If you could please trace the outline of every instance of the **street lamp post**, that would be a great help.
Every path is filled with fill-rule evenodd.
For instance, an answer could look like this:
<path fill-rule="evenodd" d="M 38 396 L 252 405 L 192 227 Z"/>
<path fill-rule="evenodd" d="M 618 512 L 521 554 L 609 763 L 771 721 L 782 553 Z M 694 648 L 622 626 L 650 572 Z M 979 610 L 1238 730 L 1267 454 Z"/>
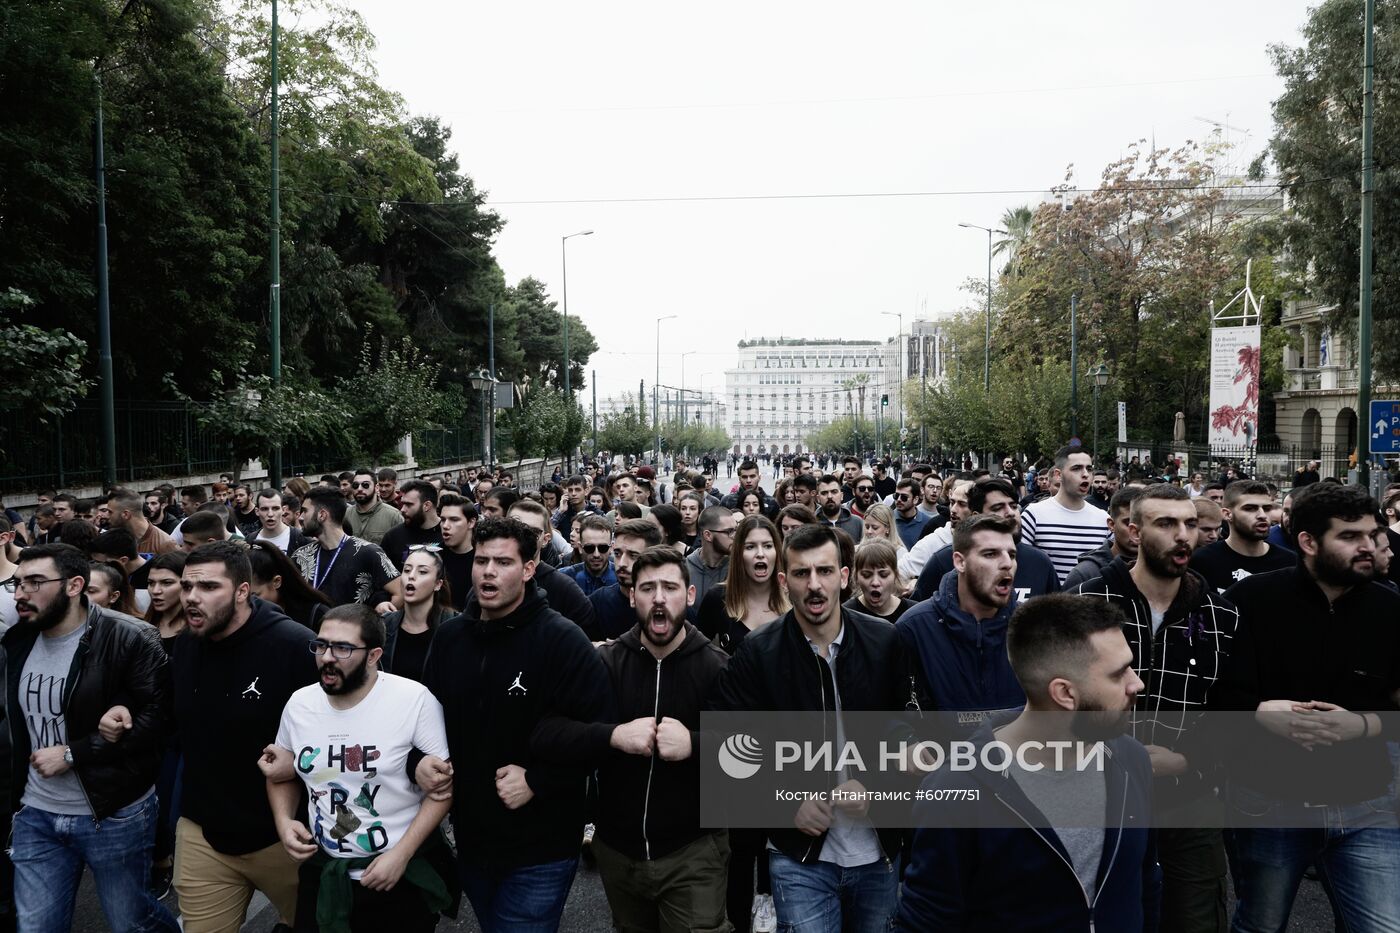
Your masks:
<path fill-rule="evenodd" d="M 1099 403 L 1100 391 L 1107 383 L 1109 379 L 1109 372 L 1107 366 L 1101 363 L 1089 372 L 1093 382 L 1093 450 L 1097 458 L 1099 447 Z"/>
<path fill-rule="evenodd" d="M 663 321 L 674 319 L 679 315 L 672 314 L 656 318 L 656 376 L 653 388 L 654 453 L 654 464 L 659 467 L 661 463 L 659 407 L 660 335 L 661 331 L 660 326 Z"/>
<path fill-rule="evenodd" d="M 681 359 L 680 400 L 680 420 L 682 424 L 686 423 L 687 414 L 686 395 L 687 391 L 685 377 L 685 358 L 698 352 L 694 350 L 684 352 L 680 355 Z"/>
<path fill-rule="evenodd" d="M 984 393 L 989 393 L 990 381 L 990 341 L 991 319 L 992 283 L 992 266 L 993 250 L 992 237 L 994 233 L 1009 235 L 1007 231 L 968 223 L 958 223 L 959 227 L 982 230 L 987 233 L 987 288 L 985 322 L 984 359 Z"/>

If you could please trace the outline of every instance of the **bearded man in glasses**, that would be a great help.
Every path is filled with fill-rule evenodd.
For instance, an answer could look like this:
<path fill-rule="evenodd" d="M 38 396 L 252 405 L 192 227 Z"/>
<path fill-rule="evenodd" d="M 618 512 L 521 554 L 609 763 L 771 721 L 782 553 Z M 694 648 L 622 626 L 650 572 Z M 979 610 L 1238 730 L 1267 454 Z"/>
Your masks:
<path fill-rule="evenodd" d="M 388 531 L 404 522 L 404 517 L 397 508 L 379 498 L 377 487 L 377 478 L 374 472 L 367 468 L 355 469 L 350 486 L 351 498 L 355 508 L 349 510 L 345 518 L 345 527 L 349 534 L 377 546 L 381 544 Z"/>

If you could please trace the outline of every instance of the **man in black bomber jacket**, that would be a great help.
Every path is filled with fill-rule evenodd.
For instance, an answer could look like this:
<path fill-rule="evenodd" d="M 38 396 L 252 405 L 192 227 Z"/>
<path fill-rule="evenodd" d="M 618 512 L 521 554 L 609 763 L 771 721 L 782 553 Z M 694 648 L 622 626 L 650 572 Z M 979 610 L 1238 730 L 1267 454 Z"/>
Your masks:
<path fill-rule="evenodd" d="M 785 616 L 750 633 L 719 679 L 710 708 L 721 711 L 815 711 L 838 715 L 842 711 L 899 711 L 905 708 L 900 673 L 904 669 L 900 641 L 892 625 L 841 607 L 840 592 L 847 579 L 835 530 L 819 524 L 798 527 L 783 540 L 784 573 L 778 575 L 793 607 Z M 900 830 L 874 830 L 860 805 L 808 800 L 795 809 L 791 824 L 768 831 L 770 867 L 775 894 L 782 888 L 801 893 L 790 898 L 775 897 L 779 925 L 796 922 L 816 908 L 817 901 L 840 905 L 843 916 L 860 918 L 864 928 L 892 925 L 896 907 Z"/>

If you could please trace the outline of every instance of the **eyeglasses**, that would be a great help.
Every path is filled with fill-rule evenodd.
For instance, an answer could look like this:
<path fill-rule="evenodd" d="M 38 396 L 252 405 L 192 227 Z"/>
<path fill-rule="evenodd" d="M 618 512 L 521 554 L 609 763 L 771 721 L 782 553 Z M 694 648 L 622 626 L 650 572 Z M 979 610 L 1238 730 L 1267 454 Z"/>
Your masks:
<path fill-rule="evenodd" d="M 36 592 L 45 584 L 53 582 L 63 582 L 64 578 L 49 578 L 27 577 L 22 579 L 12 578 L 6 584 L 13 584 L 14 588 L 23 593 L 32 593 Z"/>
<path fill-rule="evenodd" d="M 328 651 L 335 660 L 345 660 L 350 658 L 354 652 L 362 650 L 369 650 L 367 646 L 357 646 L 344 643 L 330 643 L 318 639 L 309 642 L 308 649 L 314 656 L 320 656 Z"/>
<path fill-rule="evenodd" d="M 592 554 L 603 554 L 611 551 L 611 545 L 607 544 L 594 544 L 590 545 L 586 544 L 581 546 L 581 550 L 585 553 Z"/>
<path fill-rule="evenodd" d="M 733 526 L 735 527 L 710 529 L 712 534 L 716 534 L 731 535 L 735 534 L 737 530 L 737 526 Z"/>

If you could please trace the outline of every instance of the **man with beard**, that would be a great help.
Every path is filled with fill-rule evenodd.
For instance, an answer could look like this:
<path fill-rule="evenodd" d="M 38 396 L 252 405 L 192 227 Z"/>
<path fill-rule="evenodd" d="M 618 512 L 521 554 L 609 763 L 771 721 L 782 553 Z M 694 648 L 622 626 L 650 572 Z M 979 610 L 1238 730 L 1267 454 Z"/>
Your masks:
<path fill-rule="evenodd" d="M 1297 561 L 1293 552 L 1274 547 L 1267 541 L 1270 530 L 1270 509 L 1276 500 L 1265 483 L 1253 480 L 1238 480 L 1225 489 L 1222 513 L 1231 530 L 1228 537 L 1200 548 L 1191 558 L 1190 566 L 1220 592 L 1251 575 L 1291 567 Z"/>
<path fill-rule="evenodd" d="M 89 576 L 89 559 L 71 545 L 55 544 L 25 548 L 19 555 L 14 604 L 19 620 L 3 636 L 6 682 L 4 713 L 8 725 L 10 813 L 14 813 L 9 854 L 14 866 L 14 908 L 20 930 L 70 930 L 79 881 L 85 866 L 92 871 L 109 929 L 139 931 L 177 931 L 175 919 L 147 890 L 158 805 L 152 791 L 161 763 L 161 741 L 170 717 L 169 671 L 153 627 L 89 604 L 85 593 Z M 101 716 L 118 701 L 128 709 L 126 740 L 114 748 L 98 733 Z"/>
<path fill-rule="evenodd" d="M 576 758 L 575 746 L 597 763 L 599 796 L 597 826 L 592 845 L 615 925 L 620 929 L 666 931 L 670 933 L 725 929 L 728 840 L 726 831 L 699 827 L 700 772 L 693 740 L 700 727 L 700 714 L 728 657 L 685 618 L 695 596 L 683 558 L 673 547 L 651 547 L 633 563 L 635 625 L 620 638 L 598 649 L 611 684 L 615 715 L 600 723 L 553 723 L 536 731 L 536 744 L 545 749 L 562 749 L 566 759 Z"/>
<path fill-rule="evenodd" d="M 245 537 L 251 537 L 257 533 L 260 519 L 255 507 L 252 490 L 245 484 L 238 484 L 232 488 L 229 504 L 232 518 L 235 525 Z"/>
<path fill-rule="evenodd" d="M 290 555 L 305 579 L 329 598 L 334 606 L 356 601 L 371 606 L 381 614 L 396 610 L 392 600 L 398 593 L 398 571 L 379 547 L 346 533 L 342 526 L 350 510 L 336 491 L 317 487 L 309 491 L 302 505 L 302 529 L 310 542 Z"/>
<path fill-rule="evenodd" d="M 129 531 L 136 540 L 138 552 L 154 555 L 176 550 L 177 546 L 171 537 L 154 525 L 144 514 L 144 498 L 126 487 L 117 487 L 112 490 L 105 501 L 108 511 L 108 526 L 113 529 L 123 529 Z"/>
<path fill-rule="evenodd" d="M 732 511 L 721 507 L 708 507 L 699 514 L 698 524 L 701 540 L 700 547 L 687 557 L 688 575 L 696 594 L 694 604 L 699 605 L 705 594 L 714 586 L 727 581 L 729 569 L 729 556 L 736 525 Z"/>
<path fill-rule="evenodd" d="M 841 478 L 843 502 L 848 504 L 853 500 L 855 493 L 854 488 L 858 478 L 861 474 L 862 466 L 861 460 L 855 456 L 848 455 L 842 459 L 842 473 Z"/>
<path fill-rule="evenodd" d="M 1059 489 L 1053 496 L 1038 501 L 1025 508 L 1022 517 L 1023 539 L 1028 545 L 1039 548 L 1051 558 L 1062 583 L 1077 564 L 1080 555 L 1102 545 L 1109 536 L 1107 512 L 1084 501 L 1090 492 L 1093 456 L 1081 447 L 1065 446 L 1055 452 L 1051 486 L 1058 481 Z"/>
<path fill-rule="evenodd" d="M 1239 625 L 1228 662 L 1211 694 L 1211 708 L 1255 712 L 1254 725 L 1226 747 L 1227 806 L 1239 821 L 1225 836 L 1237 901 L 1234 929 L 1284 929 L 1303 872 L 1314 864 L 1328 884 L 1338 929 L 1400 929 L 1400 904 L 1395 883 L 1400 874 L 1400 828 L 1396 827 L 1393 765 L 1387 750 L 1395 720 L 1378 714 L 1395 710 L 1400 688 L 1400 596 L 1373 581 L 1377 503 L 1361 487 L 1322 482 L 1296 493 L 1290 519 L 1300 555 L 1296 566 L 1246 578 L 1224 593 L 1239 609 Z M 1245 814 L 1269 812 L 1268 822 L 1260 825 Z"/>
<path fill-rule="evenodd" d="M 398 509 L 379 498 L 376 488 L 376 478 L 373 472 L 366 468 L 354 470 L 350 484 L 350 490 L 354 505 L 344 518 L 344 526 L 350 535 L 377 546 L 381 544 L 384 537 L 390 529 L 403 523 L 404 519 Z"/>
<path fill-rule="evenodd" d="M 1013 586 L 1018 601 L 1060 590 L 1059 580 L 1049 559 L 1042 551 L 1024 544 L 1021 540 L 1020 509 L 1013 486 L 1004 478 L 988 476 L 973 482 L 965 494 L 968 514 L 990 514 L 1011 522 L 1016 543 L 1016 571 Z M 955 571 L 952 546 L 938 551 L 928 562 L 920 573 L 911 596 L 917 602 L 935 595 L 944 577 Z"/>
<path fill-rule="evenodd" d="M 893 500 L 896 531 L 906 549 L 914 546 L 920 538 L 923 527 L 931 518 L 919 508 L 920 498 L 918 481 L 911 477 L 905 477 L 897 482 Z"/>
<path fill-rule="evenodd" d="M 284 522 L 283 495 L 275 489 L 269 487 L 258 491 L 256 499 L 256 512 L 258 519 L 258 526 L 255 531 L 255 539 L 265 540 L 273 544 L 285 553 L 290 554 L 309 543 L 305 534 L 296 528 L 290 527 Z"/>
<path fill-rule="evenodd" d="M 1092 474 L 1090 495 L 1085 500 L 1090 504 L 1105 511 L 1109 510 L 1111 495 L 1108 491 L 1108 484 L 1107 469 L 1095 468 Z"/>
<path fill-rule="evenodd" d="M 970 514 L 968 495 L 974 481 L 960 478 L 949 481 L 947 487 L 948 521 L 940 524 L 933 519 L 925 524 L 914 547 L 900 554 L 899 567 L 900 573 L 908 579 L 918 579 L 924 568 L 935 554 L 952 545 L 954 531 L 958 524 Z"/>
<path fill-rule="evenodd" d="M 284 615 L 276 606 L 251 595 L 251 568 L 245 546 L 224 540 L 204 545 L 188 554 L 181 578 L 187 630 L 176 640 L 171 656 L 176 732 L 183 757 L 181 816 L 177 825 L 173 886 L 178 894 L 184 930 L 188 933 L 222 933 L 239 929 L 255 889 L 264 893 L 288 923 L 296 907 L 296 868 L 281 844 L 256 762 L 276 733 L 281 710 L 292 692 L 316 679 L 316 666 L 306 648 L 307 630 Z M 103 717 L 103 735 L 110 741 L 131 742 L 130 712 L 118 705 Z"/>
<path fill-rule="evenodd" d="M 565 571 L 588 597 L 599 590 L 617 584 L 617 579 L 612 567 L 611 555 L 612 549 L 612 525 L 603 515 L 590 513 L 576 520 L 574 527 L 579 531 L 580 543 L 578 552 L 581 556 L 581 561 L 568 567 Z"/>
<path fill-rule="evenodd" d="M 833 474 L 826 474 L 819 478 L 817 496 L 818 508 L 817 515 L 819 523 L 842 530 L 855 542 L 860 541 L 863 536 L 863 520 L 852 514 L 847 506 L 843 504 L 843 493 L 840 479 Z"/>
<path fill-rule="evenodd" d="M 605 639 L 617 638 L 635 624 L 635 614 L 632 607 L 632 565 L 647 548 L 661 545 L 664 540 L 660 525 L 648 519 L 631 519 L 618 524 L 614 532 L 612 552 L 613 569 L 617 580 L 616 584 L 596 590 L 589 598 L 593 605 L 600 634 Z"/>
<path fill-rule="evenodd" d="M 459 841 L 458 864 L 463 888 L 483 930 L 556 930 L 577 868 L 584 822 L 587 759 L 567 760 L 561 749 L 544 747 L 535 732 L 546 719 L 596 724 L 610 719 L 611 697 L 607 675 L 596 650 L 578 627 L 549 608 L 540 589 L 532 585 L 539 532 L 510 518 L 484 519 L 477 524 L 473 580 L 476 598 L 466 612 L 438 627 L 424 670 L 424 683 L 444 707 L 451 764 L 432 754 L 414 763 L 415 784 L 434 794 L 453 786 L 452 821 Z"/>
<path fill-rule="evenodd" d="M 777 512 L 781 506 L 761 488 L 759 467 L 753 460 L 745 460 L 739 467 L 738 473 L 739 485 L 738 490 L 723 497 L 720 502 L 721 506 L 727 508 L 732 512 L 739 510 L 746 492 L 755 492 L 759 495 L 761 513 L 771 520 L 775 520 Z"/>
<path fill-rule="evenodd" d="M 892 711 L 905 707 L 900 674 L 905 667 L 899 637 L 889 623 L 843 608 L 839 597 L 848 579 L 836 530 L 821 523 L 798 527 L 783 538 L 783 567 L 779 580 L 793 606 L 783 617 L 749 632 L 719 678 L 710 707 L 720 711 L 809 711 L 825 713 L 835 721 L 835 747 L 846 744 L 841 710 Z M 901 830 L 876 830 L 868 817 L 869 802 L 845 796 L 834 804 L 824 799 L 806 799 L 797 807 L 788 825 L 768 831 L 770 867 L 779 927 L 808 930 L 812 917 L 823 917 L 822 929 L 888 930 L 896 909 Z M 847 770 L 831 777 L 831 783 L 856 795 L 864 789 L 858 779 Z"/>
<path fill-rule="evenodd" d="M 1011 665 L 1027 699 L 1025 709 L 1015 720 L 993 731 L 988 724 L 974 741 L 1003 743 L 993 760 L 1007 760 L 1006 769 L 936 770 L 924 783 L 928 801 L 964 800 L 954 821 L 945 802 L 916 804 L 910 868 L 905 876 L 896 929 L 911 931 L 953 929 L 975 933 L 1056 933 L 1076 929 L 1137 931 L 1156 928 L 1155 860 L 1150 838 L 1150 763 L 1140 743 L 1122 733 L 1142 683 L 1132 667 L 1132 654 L 1121 633 L 1122 617 L 1110 604 L 1057 593 L 1022 603 L 1011 619 L 1007 639 Z M 1078 769 L 1073 762 L 1100 741 L 1103 769 Z"/>
<path fill-rule="evenodd" d="M 443 560 L 445 576 L 450 591 L 453 607 L 459 611 L 464 608 L 467 595 L 471 590 L 471 577 L 473 558 L 473 535 L 478 516 L 477 507 L 461 495 L 448 492 L 438 495 L 438 511 L 443 549 L 440 554 Z"/>
<path fill-rule="evenodd" d="M 919 709 L 968 713 L 957 718 L 960 725 L 975 726 L 989 712 L 1018 708 L 1026 700 L 1007 660 L 1004 646 L 1009 619 L 1016 606 L 1017 545 L 1011 520 L 991 514 L 981 514 L 961 522 L 954 531 L 953 558 L 954 573 L 944 576 L 936 594 L 907 611 L 895 626 L 910 660 L 912 682 L 908 688 Z"/>
<path fill-rule="evenodd" d="M 849 505 L 851 514 L 863 520 L 866 512 L 877 500 L 874 481 L 869 477 L 859 473 L 856 479 L 853 489 L 854 494 Z"/>
<path fill-rule="evenodd" d="M 300 863 L 296 929 L 326 929 L 336 917 L 349 928 L 431 933 L 451 899 L 440 865 L 451 879 L 450 854 L 436 829 L 450 810 L 450 799 L 429 798 L 412 783 L 405 766 L 412 749 L 446 759 L 448 752 L 442 707 L 429 691 L 416 681 L 377 670 L 385 639 L 385 624 L 367 607 L 353 603 L 328 610 L 310 647 L 318 665 L 319 684 L 299 688 L 285 703 L 274 747 L 266 750 L 259 763 L 268 779 L 267 793 L 282 844 L 290 858 Z M 290 763 L 308 793 L 304 824 L 299 813 L 300 785 L 294 780 L 281 780 L 287 768 L 279 762 Z"/>
<path fill-rule="evenodd" d="M 415 545 L 442 545 L 442 535 L 437 507 L 439 492 L 431 483 L 421 480 L 409 480 L 400 487 L 399 510 L 403 519 L 402 523 L 391 528 L 383 537 L 381 548 L 396 568 L 401 570 L 409 548 Z"/>
<path fill-rule="evenodd" d="M 1146 683 L 1137 698 L 1132 734 L 1146 745 L 1152 761 L 1159 860 L 1163 871 L 1162 929 L 1177 931 L 1224 931 L 1226 927 L 1226 856 L 1220 829 L 1222 812 L 1213 791 L 1214 753 L 1203 737 L 1201 716 L 1210 690 L 1226 664 L 1238 622 L 1237 610 L 1191 567 L 1193 543 L 1197 534 L 1197 508 L 1186 489 L 1159 483 L 1144 490 L 1131 504 L 1129 530 L 1139 555 L 1131 567 L 1119 560 L 1109 564 L 1100 577 L 1080 585 L 1078 593 L 1111 601 L 1124 615 L 1123 633 L 1133 653 L 1133 665 Z"/>
<path fill-rule="evenodd" d="M 169 510 L 169 501 L 168 494 L 158 488 L 144 493 L 144 512 L 150 523 L 168 535 L 173 531 L 178 524 L 178 520 Z"/>
<path fill-rule="evenodd" d="M 399 507 L 401 503 L 396 491 L 398 476 L 395 470 L 385 467 L 377 471 L 375 475 L 376 483 L 376 491 L 380 499 L 395 507 Z"/>
<path fill-rule="evenodd" d="M 930 471 L 921 481 L 922 500 L 919 505 L 919 511 L 928 517 L 931 522 L 936 522 L 936 528 L 948 521 L 946 505 L 943 499 L 944 480 L 938 473 Z"/>

